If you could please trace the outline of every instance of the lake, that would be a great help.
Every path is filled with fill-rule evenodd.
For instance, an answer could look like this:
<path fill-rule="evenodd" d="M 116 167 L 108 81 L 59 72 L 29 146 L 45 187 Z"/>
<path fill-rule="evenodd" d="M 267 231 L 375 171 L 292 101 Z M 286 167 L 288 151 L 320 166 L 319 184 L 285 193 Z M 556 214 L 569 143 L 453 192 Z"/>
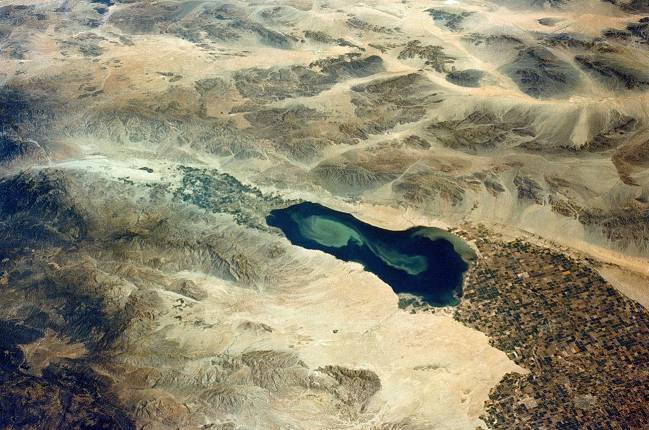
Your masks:
<path fill-rule="evenodd" d="M 474 251 L 459 237 L 441 229 L 430 227 L 415 227 L 400 231 L 387 230 L 366 223 L 347 213 L 337 211 L 315 203 L 304 202 L 288 207 L 271 211 L 265 220 L 269 225 L 280 229 L 291 243 L 304 248 L 323 251 L 341 260 L 356 262 L 391 286 L 395 293 L 417 296 L 430 305 L 439 306 L 457 305 L 462 294 L 462 286 L 464 274 L 475 257 Z"/>

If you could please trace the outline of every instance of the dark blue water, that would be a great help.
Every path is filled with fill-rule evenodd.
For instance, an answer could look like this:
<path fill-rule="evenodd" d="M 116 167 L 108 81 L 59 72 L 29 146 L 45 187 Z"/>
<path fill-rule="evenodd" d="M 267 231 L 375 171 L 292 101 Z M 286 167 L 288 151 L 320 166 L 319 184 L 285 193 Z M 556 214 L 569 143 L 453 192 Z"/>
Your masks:
<path fill-rule="evenodd" d="M 397 293 L 407 293 L 419 297 L 427 303 L 436 306 L 456 305 L 461 297 L 463 276 L 472 257 L 470 248 L 457 237 L 443 230 L 427 227 L 416 227 L 401 231 L 393 231 L 379 228 L 363 222 L 348 213 L 336 211 L 315 203 L 306 202 L 271 211 L 266 220 L 269 225 L 279 228 L 292 244 L 305 248 L 323 251 L 345 261 L 358 262 L 385 282 Z"/>

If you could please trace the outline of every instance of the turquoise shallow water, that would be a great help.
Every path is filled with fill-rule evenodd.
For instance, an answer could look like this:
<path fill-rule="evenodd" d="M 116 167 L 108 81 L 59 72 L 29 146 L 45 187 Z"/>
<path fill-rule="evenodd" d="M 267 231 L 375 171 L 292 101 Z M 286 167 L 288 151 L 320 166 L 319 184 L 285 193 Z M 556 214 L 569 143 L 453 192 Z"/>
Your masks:
<path fill-rule="evenodd" d="M 439 229 L 427 227 L 416 227 L 401 231 L 386 230 L 365 223 L 347 213 L 336 211 L 315 203 L 303 202 L 283 209 L 273 210 L 267 217 L 267 223 L 280 229 L 293 244 L 309 249 L 321 250 L 342 260 L 358 262 L 392 287 L 396 293 L 407 293 L 420 297 L 427 303 L 437 306 L 456 305 L 461 297 L 463 276 L 474 256 L 472 249 L 458 237 Z"/>

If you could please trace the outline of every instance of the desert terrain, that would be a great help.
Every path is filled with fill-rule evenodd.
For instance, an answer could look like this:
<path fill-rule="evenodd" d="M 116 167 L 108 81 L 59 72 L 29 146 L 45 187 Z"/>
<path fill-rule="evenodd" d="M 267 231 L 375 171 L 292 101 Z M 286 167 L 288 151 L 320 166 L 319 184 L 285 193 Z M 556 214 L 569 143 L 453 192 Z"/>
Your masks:
<path fill-rule="evenodd" d="M 645 0 L 363 1 L 319 0 L 0 0 L 0 362 L 0 428 L 210 429 L 438 429 L 647 428 L 649 420 L 649 3 Z M 452 230 L 478 256 L 467 271 L 458 306 L 430 306 L 399 293 L 358 263 L 341 261 L 324 252 L 295 246 L 265 221 L 270 212 L 301 202 L 315 202 L 384 229 L 401 230 L 422 225 Z"/>

